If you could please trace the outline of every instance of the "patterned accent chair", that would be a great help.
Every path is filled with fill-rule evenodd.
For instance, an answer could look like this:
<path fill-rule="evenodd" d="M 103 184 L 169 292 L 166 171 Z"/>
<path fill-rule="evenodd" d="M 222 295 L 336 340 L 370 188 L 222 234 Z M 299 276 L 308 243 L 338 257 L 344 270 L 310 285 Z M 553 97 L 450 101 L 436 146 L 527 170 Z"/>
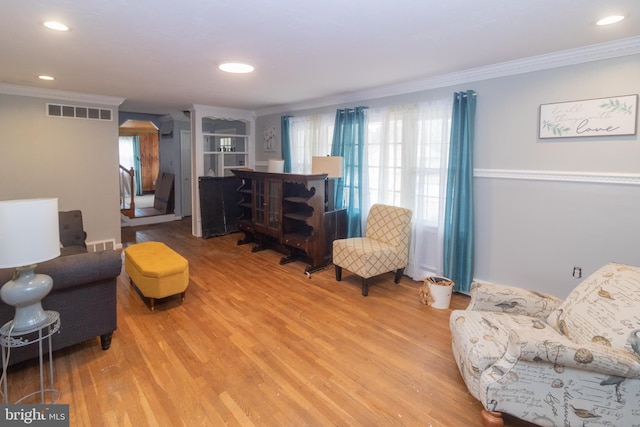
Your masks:
<path fill-rule="evenodd" d="M 336 280 L 341 281 L 343 268 L 349 270 L 362 278 L 362 296 L 368 296 L 368 278 L 395 270 L 395 283 L 399 283 L 408 262 L 409 242 L 411 231 L 411 223 L 412 211 L 404 208 L 379 204 L 375 204 L 371 207 L 366 224 L 365 237 L 360 237 L 334 240 L 333 245 L 333 263 L 335 267 Z"/>
<path fill-rule="evenodd" d="M 541 426 L 577 426 L 597 425 L 624 426 L 639 425 L 640 413 L 640 268 L 611 262 L 596 271 L 577 286 L 564 301 L 551 296 L 514 287 L 479 283 L 472 284 L 470 305 L 466 310 L 452 311 L 450 319 L 453 353 L 460 372 L 470 393 L 483 404 L 482 418 L 485 426 L 503 426 L 502 413 L 507 413 Z"/>

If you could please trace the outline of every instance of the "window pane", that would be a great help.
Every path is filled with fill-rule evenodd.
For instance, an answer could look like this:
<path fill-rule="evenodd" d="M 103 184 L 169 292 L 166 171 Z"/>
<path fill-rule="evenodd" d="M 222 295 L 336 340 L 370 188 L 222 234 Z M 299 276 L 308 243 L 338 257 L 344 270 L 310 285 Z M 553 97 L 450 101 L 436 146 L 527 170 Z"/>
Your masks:
<path fill-rule="evenodd" d="M 389 107 L 370 111 L 367 132 L 367 154 L 368 168 L 366 172 L 368 180 L 369 199 L 371 203 L 380 202 L 409 207 L 414 211 L 414 219 L 437 225 L 441 208 L 444 191 L 440 186 L 444 184 L 439 177 L 446 176 L 443 154 L 448 150 L 448 130 L 450 110 L 448 106 L 432 108 L 426 104 Z"/>

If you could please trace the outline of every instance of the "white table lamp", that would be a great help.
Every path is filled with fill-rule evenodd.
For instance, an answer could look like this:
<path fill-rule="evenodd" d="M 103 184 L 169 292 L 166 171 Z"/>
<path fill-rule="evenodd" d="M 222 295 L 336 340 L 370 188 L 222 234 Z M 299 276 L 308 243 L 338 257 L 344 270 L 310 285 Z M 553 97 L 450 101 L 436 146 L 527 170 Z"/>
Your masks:
<path fill-rule="evenodd" d="M 268 159 L 268 172 L 273 173 L 283 173 L 284 171 L 284 160 L 282 159 Z"/>
<path fill-rule="evenodd" d="M 343 169 L 344 161 L 342 156 L 312 156 L 312 174 L 318 174 L 325 173 L 327 174 L 326 187 L 326 210 L 330 211 L 334 210 L 335 200 L 335 179 L 343 177 Z"/>
<path fill-rule="evenodd" d="M 312 156 L 312 174 L 316 174 L 325 173 L 328 175 L 328 178 L 342 178 L 343 174 L 343 157 L 339 156 Z"/>
<path fill-rule="evenodd" d="M 5 303 L 15 307 L 15 314 L 13 322 L 13 331 L 18 332 L 31 330 L 46 322 L 47 318 L 40 301 L 50 292 L 53 283 L 50 276 L 35 273 L 36 264 L 60 256 L 60 248 L 58 216 L 58 199 L 32 199 L 0 201 L 0 268 L 9 268 L 16 267 L 16 273 L 13 279 L 6 283 L 0 291 L 0 296 Z"/>

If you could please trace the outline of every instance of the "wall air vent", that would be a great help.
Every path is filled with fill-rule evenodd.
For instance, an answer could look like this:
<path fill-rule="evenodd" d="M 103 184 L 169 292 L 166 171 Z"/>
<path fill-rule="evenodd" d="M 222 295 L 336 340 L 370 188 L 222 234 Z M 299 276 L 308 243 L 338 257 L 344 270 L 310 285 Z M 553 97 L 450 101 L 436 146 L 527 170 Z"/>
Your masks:
<path fill-rule="evenodd" d="M 81 119 L 88 119 L 97 120 L 112 121 L 112 109 L 107 109 L 91 107 L 67 105 L 48 103 L 46 103 L 46 115 L 50 117 L 76 118 Z"/>
<path fill-rule="evenodd" d="M 89 252 L 99 252 L 109 250 L 116 250 L 117 246 L 115 240 L 116 239 L 108 239 L 104 240 L 91 242 L 86 242 L 87 250 Z"/>

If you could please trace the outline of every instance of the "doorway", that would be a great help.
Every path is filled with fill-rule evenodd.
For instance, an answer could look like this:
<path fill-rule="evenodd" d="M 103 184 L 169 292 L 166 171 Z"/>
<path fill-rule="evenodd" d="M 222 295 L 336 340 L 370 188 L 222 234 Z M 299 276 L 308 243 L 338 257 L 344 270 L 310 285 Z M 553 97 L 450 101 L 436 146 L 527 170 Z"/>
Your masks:
<path fill-rule="evenodd" d="M 153 211 L 155 193 L 159 171 L 159 135 L 158 128 L 150 121 L 127 120 L 119 129 L 120 196 L 120 208 L 122 213 L 129 218 L 144 216 L 155 215 Z"/>
<path fill-rule="evenodd" d="M 191 131 L 181 130 L 180 136 L 181 156 L 181 181 L 182 185 L 181 194 L 181 202 L 182 216 L 192 216 L 192 189 L 191 170 L 192 172 L 191 163 L 192 159 L 191 152 L 192 154 L 191 145 Z"/>

